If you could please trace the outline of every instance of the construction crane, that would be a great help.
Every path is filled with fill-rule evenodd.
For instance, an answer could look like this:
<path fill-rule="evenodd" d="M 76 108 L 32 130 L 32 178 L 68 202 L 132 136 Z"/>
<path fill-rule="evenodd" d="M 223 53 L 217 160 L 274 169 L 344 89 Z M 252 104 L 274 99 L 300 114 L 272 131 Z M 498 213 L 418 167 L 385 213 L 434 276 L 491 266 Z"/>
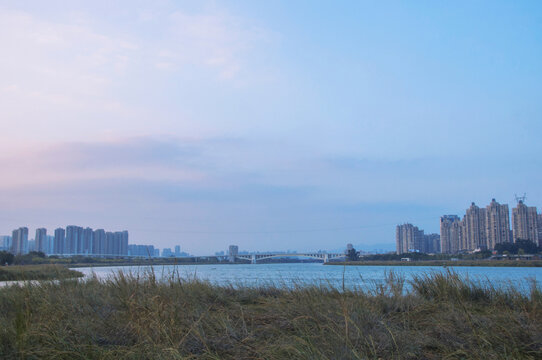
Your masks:
<path fill-rule="evenodd" d="M 524 203 L 526 199 L 526 193 L 524 193 L 523 196 L 518 196 L 516 193 L 515 196 L 516 202 L 520 203 Z"/>

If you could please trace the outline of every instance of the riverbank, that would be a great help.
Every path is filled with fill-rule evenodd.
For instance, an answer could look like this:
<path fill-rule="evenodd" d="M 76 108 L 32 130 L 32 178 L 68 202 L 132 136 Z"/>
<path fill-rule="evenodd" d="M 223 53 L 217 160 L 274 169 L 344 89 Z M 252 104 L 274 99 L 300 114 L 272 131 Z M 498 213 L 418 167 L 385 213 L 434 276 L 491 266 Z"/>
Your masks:
<path fill-rule="evenodd" d="M 0 281 L 14 281 L 37 280 L 52 280 L 61 279 L 82 277 L 83 273 L 69 269 L 64 266 L 58 265 L 23 265 L 17 266 L 4 266 L 0 267 Z"/>
<path fill-rule="evenodd" d="M 481 267 L 542 267 L 542 260 L 459 260 L 455 261 L 445 260 L 425 260 L 423 261 L 361 261 L 339 262 L 329 262 L 324 265 L 357 266 L 434 266 L 453 267 L 458 266 Z"/>
<path fill-rule="evenodd" d="M 158 281 L 152 271 L 144 275 L 127 275 L 119 272 L 113 279 L 101 281 L 96 278 L 81 282 L 65 281 L 7 288 L 0 293 L 0 358 L 119 358 L 286 359 L 385 359 L 452 358 L 534 359 L 542 356 L 542 292 L 534 284 L 529 293 L 521 292 L 512 286 L 498 288 L 463 279 L 451 272 L 417 276 L 406 291 L 403 278 L 388 273 L 386 281 L 369 291 L 353 290 L 340 291 L 326 287 L 303 286 L 291 288 L 271 287 L 219 286 L 197 280 L 183 280 L 174 274 L 165 281 Z"/>

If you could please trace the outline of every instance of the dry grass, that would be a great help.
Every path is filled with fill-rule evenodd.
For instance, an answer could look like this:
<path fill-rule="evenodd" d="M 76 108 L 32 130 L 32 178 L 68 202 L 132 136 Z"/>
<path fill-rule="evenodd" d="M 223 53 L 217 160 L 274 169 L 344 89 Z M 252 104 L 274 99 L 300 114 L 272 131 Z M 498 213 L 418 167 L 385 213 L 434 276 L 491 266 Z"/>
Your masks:
<path fill-rule="evenodd" d="M 388 274 L 387 281 L 369 291 L 342 291 L 329 287 L 310 287 L 302 286 L 291 288 L 266 287 L 218 286 L 192 279 L 186 281 L 174 273 L 167 281 L 158 281 L 152 271 L 141 276 L 119 272 L 110 280 L 65 281 L 0 289 L 0 358 L 41 359 L 196 359 L 523 359 L 542 359 L 542 293 L 533 281 L 530 292 L 521 291 L 512 286 L 502 288 L 463 279 L 452 272 L 430 274 L 415 278 L 406 291 L 404 279 L 392 273 Z"/>

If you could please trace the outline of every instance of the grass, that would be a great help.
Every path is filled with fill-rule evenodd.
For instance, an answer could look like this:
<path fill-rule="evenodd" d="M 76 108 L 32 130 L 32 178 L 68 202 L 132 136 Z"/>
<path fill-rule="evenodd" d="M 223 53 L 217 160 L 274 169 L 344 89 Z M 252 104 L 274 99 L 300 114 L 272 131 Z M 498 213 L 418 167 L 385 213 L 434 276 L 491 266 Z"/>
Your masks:
<path fill-rule="evenodd" d="M 374 286 L 371 290 L 340 290 L 330 286 L 248 287 L 230 284 L 219 286 L 195 279 L 184 279 L 175 271 L 164 281 L 159 281 L 152 271 L 142 275 L 119 272 L 109 280 L 64 280 L 59 282 L 29 283 L 0 290 L 0 358 L 37 359 L 323 359 L 542 359 L 542 292 L 533 280 L 530 291 L 521 291 L 513 285 L 497 288 L 490 284 L 464 279 L 452 272 L 436 273 L 415 277 L 409 285 L 399 276 L 389 273 L 385 282 Z"/>
<path fill-rule="evenodd" d="M 4 266 L 0 267 L 0 281 L 31 280 L 47 280 L 71 278 L 84 276 L 83 274 L 77 271 L 71 270 L 63 266 L 57 265 L 24 265 L 22 266 Z"/>
<path fill-rule="evenodd" d="M 496 267 L 542 267 L 542 260 L 459 260 L 455 261 L 445 260 L 434 260 L 412 261 L 397 261 L 364 260 L 360 261 L 343 262 L 335 261 L 324 264 L 326 265 L 369 266 L 446 266 L 448 267 L 459 266 Z"/>

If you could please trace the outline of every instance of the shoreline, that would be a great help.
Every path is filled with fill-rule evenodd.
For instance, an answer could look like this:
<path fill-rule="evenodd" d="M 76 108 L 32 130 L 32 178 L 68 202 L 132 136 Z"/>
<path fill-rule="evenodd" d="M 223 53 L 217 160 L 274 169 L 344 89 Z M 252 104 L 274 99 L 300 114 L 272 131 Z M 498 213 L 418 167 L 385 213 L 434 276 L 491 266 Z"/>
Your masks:
<path fill-rule="evenodd" d="M 479 267 L 542 267 L 542 260 L 480 260 L 476 261 L 468 260 L 460 260 L 456 261 L 444 260 L 405 261 L 373 261 L 338 262 L 328 262 L 323 265 L 358 266 L 433 266 L 454 267 L 458 266 Z"/>
<path fill-rule="evenodd" d="M 63 265 L 46 264 L 48 265 L 13 265 L 0 267 L 0 281 L 4 282 L 11 281 L 23 281 L 46 280 L 60 280 L 74 278 L 81 278 L 85 275 L 77 270 L 73 270 Z"/>

